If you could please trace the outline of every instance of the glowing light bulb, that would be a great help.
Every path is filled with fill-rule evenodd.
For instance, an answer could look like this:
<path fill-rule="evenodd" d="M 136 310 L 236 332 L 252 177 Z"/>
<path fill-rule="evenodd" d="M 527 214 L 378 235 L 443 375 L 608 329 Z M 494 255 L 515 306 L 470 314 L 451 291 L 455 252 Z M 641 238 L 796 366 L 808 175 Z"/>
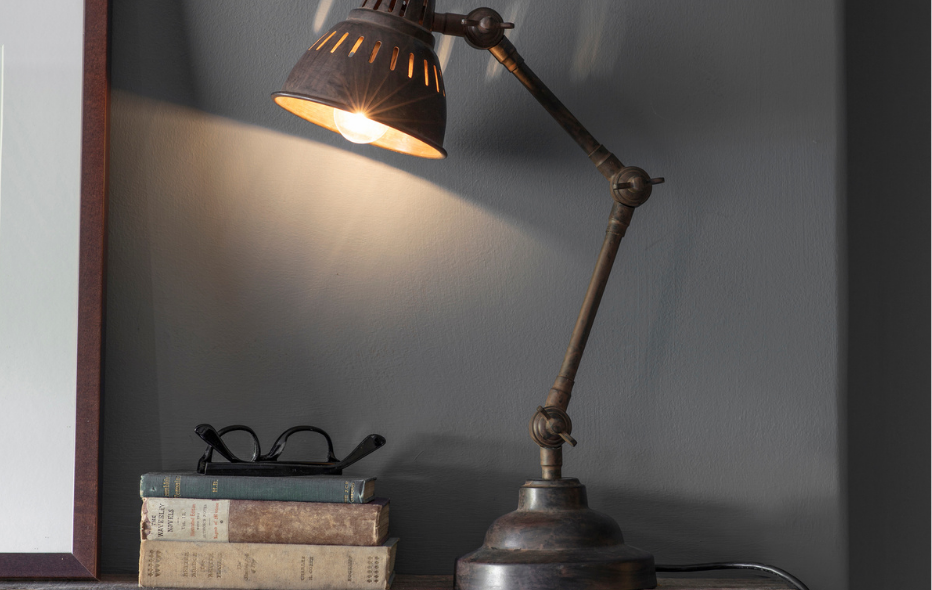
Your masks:
<path fill-rule="evenodd" d="M 334 109 L 334 120 L 337 127 L 341 134 L 348 140 L 355 143 L 366 144 L 376 141 L 383 137 L 388 130 L 388 127 L 380 123 L 371 120 L 361 113 L 352 113 L 344 111 L 338 109 Z"/>

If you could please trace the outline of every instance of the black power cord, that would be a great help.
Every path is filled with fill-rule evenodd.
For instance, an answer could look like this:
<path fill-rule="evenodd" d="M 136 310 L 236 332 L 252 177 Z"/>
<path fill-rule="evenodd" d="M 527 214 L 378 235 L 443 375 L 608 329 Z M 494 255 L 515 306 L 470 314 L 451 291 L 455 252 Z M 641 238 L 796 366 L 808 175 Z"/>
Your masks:
<path fill-rule="evenodd" d="M 678 573 L 721 570 L 753 570 L 762 571 L 778 577 L 791 584 L 798 590 L 808 590 L 808 587 L 801 581 L 789 573 L 781 569 L 769 565 L 750 562 L 745 563 L 741 562 L 721 562 L 717 563 L 713 563 L 682 565 L 655 565 L 656 572 Z"/>

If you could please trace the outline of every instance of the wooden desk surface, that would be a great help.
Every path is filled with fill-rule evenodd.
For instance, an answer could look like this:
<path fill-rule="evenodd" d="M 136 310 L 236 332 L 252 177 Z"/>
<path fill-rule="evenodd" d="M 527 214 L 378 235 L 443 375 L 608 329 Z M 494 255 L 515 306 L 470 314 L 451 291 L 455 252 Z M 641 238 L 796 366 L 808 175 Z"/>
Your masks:
<path fill-rule="evenodd" d="M 785 590 L 793 588 L 781 581 L 756 576 L 736 578 L 700 578 L 658 574 L 658 582 L 657 590 Z M 0 590 L 132 590 L 137 588 L 137 579 L 132 576 L 105 576 L 98 582 L 62 581 L 0 581 Z M 425 576 L 397 575 L 391 590 L 451 590 L 453 586 L 453 576 Z"/>

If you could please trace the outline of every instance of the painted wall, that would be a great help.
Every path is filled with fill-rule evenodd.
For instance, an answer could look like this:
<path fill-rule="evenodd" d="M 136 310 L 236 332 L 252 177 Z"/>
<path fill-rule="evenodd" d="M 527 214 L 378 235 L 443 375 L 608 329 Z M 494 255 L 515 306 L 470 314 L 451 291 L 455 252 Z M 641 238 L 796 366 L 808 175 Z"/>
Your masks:
<path fill-rule="evenodd" d="M 103 570 L 134 571 L 137 562 L 138 474 L 159 469 L 192 469 L 204 447 L 192 432 L 197 423 L 250 424 L 267 443 L 289 426 L 308 422 L 332 432 L 340 456 L 371 431 L 385 435 L 390 443 L 350 472 L 377 475 L 379 493 L 392 499 L 392 533 L 402 538 L 397 568 L 401 573 L 451 573 L 454 558 L 477 547 L 490 521 L 515 507 L 517 486 L 538 474 L 536 451 L 525 426 L 557 371 L 602 238 L 610 204 L 605 181 L 516 81 L 462 41 L 443 46 L 449 113 L 446 162 L 427 162 L 348 143 L 277 108 L 269 98 L 307 46 L 355 5 L 355 1 L 121 0 L 113 6 L 113 94 L 104 470 Z M 818 590 L 847 588 L 840 432 L 840 204 L 838 3 L 501 0 L 491 5 L 519 24 L 512 38 L 528 62 L 601 141 L 627 162 L 668 178 L 638 214 L 624 242 L 581 368 L 571 412 L 580 446 L 566 451 L 566 473 L 587 483 L 592 507 L 616 517 L 631 544 L 653 552 L 659 563 L 752 559 L 787 568 Z M 474 5 L 450 1 L 439 9 L 464 12 Z M 310 441 L 298 453 L 322 453 Z"/>
<path fill-rule="evenodd" d="M 930 564 L 930 362 L 930 160 L 930 87 L 924 76 L 915 73 L 930 70 L 929 28 L 914 15 L 929 13 L 929 3 L 914 1 L 883 4 L 850 1 L 845 6 L 846 102 L 846 210 L 847 340 L 846 401 L 844 409 L 850 590 L 867 590 L 932 587 Z M 878 170 L 896 171 L 895 182 L 886 174 L 877 175 Z"/>

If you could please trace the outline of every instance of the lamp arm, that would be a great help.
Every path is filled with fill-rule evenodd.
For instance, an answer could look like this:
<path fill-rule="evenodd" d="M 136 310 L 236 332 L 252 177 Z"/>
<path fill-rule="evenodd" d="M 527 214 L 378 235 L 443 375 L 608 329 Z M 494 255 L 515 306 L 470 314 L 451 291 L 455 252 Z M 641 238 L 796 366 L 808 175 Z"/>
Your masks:
<path fill-rule="evenodd" d="M 547 406 L 566 411 L 576 373 L 621 241 L 632 219 L 633 210 L 649 198 L 652 185 L 660 183 L 663 179 L 650 179 L 645 172 L 637 168 L 624 166 L 621 161 L 596 140 L 592 135 L 526 64 L 511 42 L 502 35 L 499 42 L 489 50 L 496 59 L 512 72 L 540 103 L 587 154 L 603 175 L 610 180 L 614 202 L 609 221 L 605 239 L 558 377 L 547 399 Z"/>
<path fill-rule="evenodd" d="M 523 84 L 533 96 L 582 149 L 603 175 L 610 180 L 624 167 L 621 161 L 601 144 L 594 137 L 527 65 L 513 44 L 504 35 L 500 42 L 489 49 L 490 53 Z"/>
<path fill-rule="evenodd" d="M 562 445 L 566 442 L 574 446 L 577 442 L 571 437 L 572 423 L 566 412 L 571 397 L 577 371 L 621 242 L 632 219 L 634 209 L 644 203 L 651 195 L 652 185 L 662 183 L 662 178 L 651 179 L 643 169 L 624 166 L 620 160 L 595 139 L 592 135 L 527 65 L 515 47 L 504 35 L 504 30 L 514 26 L 510 23 L 504 23 L 500 15 L 492 9 L 481 8 L 471 12 L 468 16 L 453 14 L 435 14 L 432 30 L 447 35 L 463 36 L 475 48 L 486 49 L 517 78 L 584 151 L 596 167 L 610 182 L 613 204 L 604 240 L 558 376 L 548 394 L 544 407 L 538 407 L 529 424 L 530 436 L 541 448 L 542 479 L 557 480 L 562 478 Z"/>
<path fill-rule="evenodd" d="M 576 442 L 571 436 L 572 423 L 566 412 L 571 397 L 576 375 L 621 242 L 632 219 L 634 209 L 649 198 L 653 184 L 661 183 L 663 179 L 652 179 L 640 168 L 627 167 L 601 144 L 591 134 L 526 64 L 511 42 L 503 36 L 498 44 L 489 49 L 493 56 L 516 77 L 586 153 L 595 166 L 611 183 L 612 196 L 614 200 L 605 237 L 559 372 L 547 396 L 545 406 L 538 409 L 529 424 L 530 436 L 539 445 L 543 480 L 556 480 L 562 477 L 562 446 L 565 441 L 575 446 Z"/>

